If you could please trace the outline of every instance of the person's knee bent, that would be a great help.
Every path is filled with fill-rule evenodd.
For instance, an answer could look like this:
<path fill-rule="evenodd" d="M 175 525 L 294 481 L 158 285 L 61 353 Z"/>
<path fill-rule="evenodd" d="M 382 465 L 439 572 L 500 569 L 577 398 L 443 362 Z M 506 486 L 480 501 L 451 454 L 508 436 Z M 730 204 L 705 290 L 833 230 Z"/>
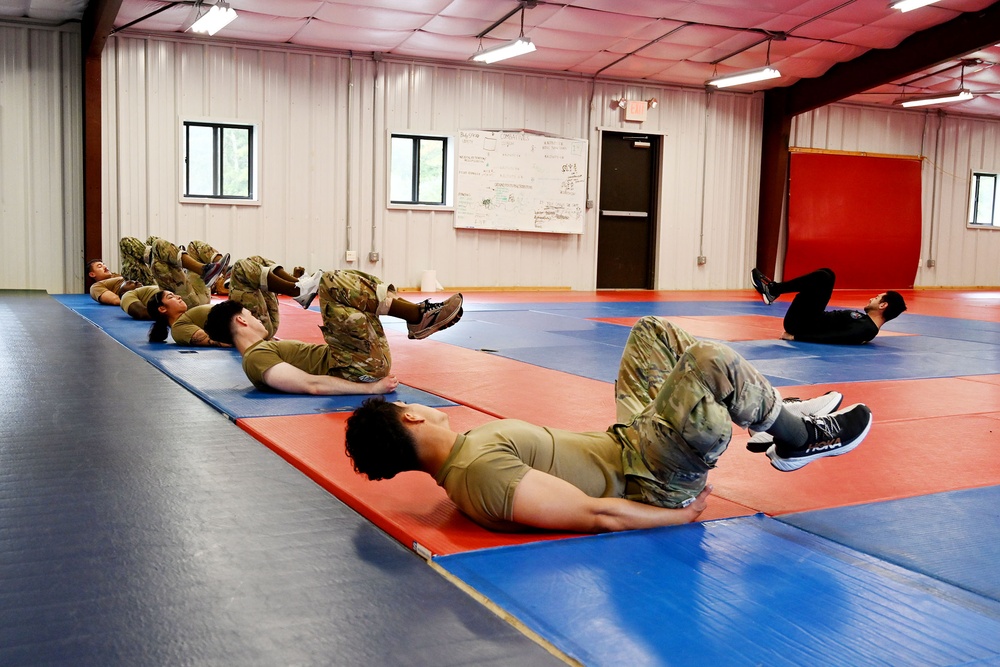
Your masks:
<path fill-rule="evenodd" d="M 693 358 L 697 367 L 704 372 L 715 367 L 726 367 L 738 354 L 728 346 L 713 341 L 701 340 L 697 340 L 695 343 L 688 347 L 685 353 Z"/>

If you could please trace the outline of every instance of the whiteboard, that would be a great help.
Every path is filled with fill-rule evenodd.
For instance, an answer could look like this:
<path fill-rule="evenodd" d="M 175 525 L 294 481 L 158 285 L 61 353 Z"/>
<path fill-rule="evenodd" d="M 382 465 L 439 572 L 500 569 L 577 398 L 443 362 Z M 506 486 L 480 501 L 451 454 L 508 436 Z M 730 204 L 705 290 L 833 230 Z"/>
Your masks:
<path fill-rule="evenodd" d="M 462 130 L 459 135 L 456 163 L 455 228 L 464 228 L 578 234 L 583 234 L 586 193 L 587 140 L 562 138 L 522 131 Z"/>

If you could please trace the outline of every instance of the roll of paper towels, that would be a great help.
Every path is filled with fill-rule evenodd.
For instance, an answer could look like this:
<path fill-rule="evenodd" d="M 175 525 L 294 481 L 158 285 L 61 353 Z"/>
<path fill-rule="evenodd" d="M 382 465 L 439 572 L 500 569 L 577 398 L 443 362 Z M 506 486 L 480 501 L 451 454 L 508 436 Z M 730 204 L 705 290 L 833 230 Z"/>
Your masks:
<path fill-rule="evenodd" d="M 421 277 L 421 292 L 435 292 L 443 289 L 441 285 L 437 280 L 436 275 L 436 270 L 423 270 Z"/>

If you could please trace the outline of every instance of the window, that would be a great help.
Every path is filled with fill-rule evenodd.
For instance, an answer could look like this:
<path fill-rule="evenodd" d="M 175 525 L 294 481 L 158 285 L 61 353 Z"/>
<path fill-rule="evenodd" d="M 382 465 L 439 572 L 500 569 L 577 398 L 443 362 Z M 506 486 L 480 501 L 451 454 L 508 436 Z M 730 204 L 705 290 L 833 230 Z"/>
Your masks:
<path fill-rule="evenodd" d="M 972 176 L 970 199 L 969 226 L 1000 228 L 1000 209 L 997 194 L 997 185 L 998 173 L 973 171 Z"/>
<path fill-rule="evenodd" d="M 229 200 L 255 200 L 255 127 L 250 125 L 184 121 L 184 197 Z"/>
<path fill-rule="evenodd" d="M 449 157 L 450 145 L 447 137 L 398 134 L 392 134 L 391 140 L 389 199 L 391 204 L 445 206 L 450 205 L 450 193 L 447 186 L 449 179 L 451 161 Z"/>

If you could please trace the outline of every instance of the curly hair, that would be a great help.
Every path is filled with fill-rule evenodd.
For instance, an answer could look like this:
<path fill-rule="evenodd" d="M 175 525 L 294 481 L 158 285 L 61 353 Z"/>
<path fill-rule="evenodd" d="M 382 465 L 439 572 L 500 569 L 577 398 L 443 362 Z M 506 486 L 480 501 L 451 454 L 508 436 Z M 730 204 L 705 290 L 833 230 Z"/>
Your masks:
<path fill-rule="evenodd" d="M 227 300 L 214 305 L 210 310 L 203 329 L 211 340 L 233 346 L 232 319 L 243 312 L 243 306 L 239 301 Z"/>
<path fill-rule="evenodd" d="M 353 462 L 354 470 L 372 480 L 390 479 L 400 472 L 419 469 L 415 441 L 400 419 L 405 409 L 380 397 L 373 397 L 365 400 L 346 422 L 346 452 Z"/>

